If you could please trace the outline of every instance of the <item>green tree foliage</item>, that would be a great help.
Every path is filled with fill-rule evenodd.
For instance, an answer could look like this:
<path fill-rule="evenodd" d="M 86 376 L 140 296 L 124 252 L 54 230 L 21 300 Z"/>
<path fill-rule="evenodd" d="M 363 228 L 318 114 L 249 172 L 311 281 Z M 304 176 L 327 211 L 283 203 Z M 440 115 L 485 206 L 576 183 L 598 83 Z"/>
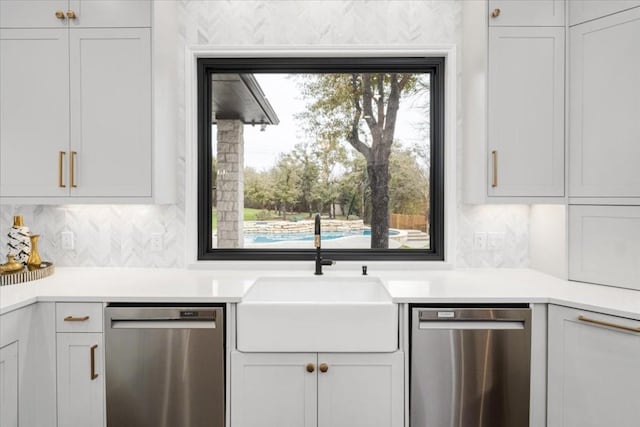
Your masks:
<path fill-rule="evenodd" d="M 260 209 L 270 209 L 275 205 L 274 198 L 273 184 L 271 180 L 272 174 L 268 172 L 259 172 L 254 169 L 249 167 L 245 167 L 244 172 L 244 187 L 245 207 Z"/>
<path fill-rule="evenodd" d="M 417 155 L 410 149 L 397 148 L 393 150 L 390 156 L 390 176 L 389 191 L 390 199 L 389 201 L 390 211 L 394 213 L 416 215 L 425 215 L 428 204 L 428 195 L 429 183 L 424 166 L 419 165 Z"/>
<path fill-rule="evenodd" d="M 319 173 L 319 169 L 316 158 L 313 152 L 311 144 L 306 143 L 298 143 L 293 152 L 293 156 L 299 169 L 300 179 L 300 188 L 299 190 L 302 207 L 301 211 L 307 211 L 310 218 L 314 211 L 314 206 L 318 200 Z"/>
<path fill-rule="evenodd" d="M 352 74 L 317 74 L 304 76 L 301 80 L 303 95 L 309 101 L 307 110 L 298 117 L 305 123 L 308 134 L 317 136 L 320 141 L 346 141 L 366 159 L 368 183 L 371 196 L 371 210 L 372 248 L 388 248 L 389 178 L 389 160 L 394 139 L 397 118 L 401 97 L 415 93 L 418 81 L 416 74 L 384 73 L 354 73 Z"/>
<path fill-rule="evenodd" d="M 286 154 L 281 156 L 276 165 L 271 171 L 271 177 L 273 185 L 274 194 L 274 198 L 281 213 L 283 219 L 287 219 L 287 211 L 297 203 L 301 194 L 300 187 L 301 181 L 300 172 L 294 157 L 290 154 Z"/>

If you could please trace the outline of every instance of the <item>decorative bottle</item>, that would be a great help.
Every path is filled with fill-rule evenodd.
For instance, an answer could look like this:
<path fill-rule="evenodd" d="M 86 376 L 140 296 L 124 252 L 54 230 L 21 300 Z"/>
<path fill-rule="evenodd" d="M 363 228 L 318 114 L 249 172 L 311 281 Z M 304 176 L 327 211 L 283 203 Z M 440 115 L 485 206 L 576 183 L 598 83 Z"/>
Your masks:
<path fill-rule="evenodd" d="M 39 235 L 35 234 L 30 236 L 31 251 L 27 263 L 29 269 L 35 268 L 39 268 L 42 263 L 42 261 L 38 251 L 38 241 Z"/>
<path fill-rule="evenodd" d="M 12 255 L 16 261 L 22 263 L 24 266 L 27 262 L 31 251 L 31 244 L 29 228 L 23 225 L 23 217 L 19 215 L 13 217 L 13 225 L 9 231 L 8 236 L 8 243 L 9 255 Z"/>

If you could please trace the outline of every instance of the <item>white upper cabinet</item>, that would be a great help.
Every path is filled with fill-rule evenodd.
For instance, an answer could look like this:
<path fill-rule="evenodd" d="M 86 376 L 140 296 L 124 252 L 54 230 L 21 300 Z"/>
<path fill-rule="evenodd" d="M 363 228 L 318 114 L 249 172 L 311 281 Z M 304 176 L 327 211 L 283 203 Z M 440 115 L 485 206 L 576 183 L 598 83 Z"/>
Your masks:
<path fill-rule="evenodd" d="M 638 427 L 640 418 L 640 349 L 640 322 L 592 312 L 551 305 L 549 309 L 548 378 L 548 427 Z"/>
<path fill-rule="evenodd" d="M 488 94 L 488 196 L 542 197 L 560 197 L 564 195 L 564 27 L 490 27 L 489 32 Z"/>
<path fill-rule="evenodd" d="M 65 14 L 68 10 L 68 0 L 0 0 L 0 28 L 65 28 L 69 25 Z"/>
<path fill-rule="evenodd" d="M 565 26 L 565 0 L 489 0 L 489 26 Z"/>
<path fill-rule="evenodd" d="M 628 9 L 635 7 L 640 6 L 640 0 L 571 0 L 569 3 L 569 25 L 572 26 L 587 21 L 599 18 Z"/>
<path fill-rule="evenodd" d="M 640 206 L 607 206 L 571 205 L 569 209 L 569 279 L 574 280 L 622 287 L 640 290 Z"/>
<path fill-rule="evenodd" d="M 70 30 L 71 98 L 71 131 L 70 154 L 73 168 L 70 175 L 71 197 L 151 197 L 151 172 L 152 162 L 151 129 L 151 55 L 150 29 L 74 29 Z"/>
<path fill-rule="evenodd" d="M 130 203 L 151 202 L 166 203 L 174 201 L 173 144 L 172 130 L 175 108 L 169 104 L 174 88 L 163 86 L 155 109 L 164 115 L 154 130 L 152 100 L 152 0 L 79 0 L 57 1 L 0 0 L 0 48 L 0 199 L 4 203 Z M 159 57 L 155 73 L 163 83 L 175 61 Z M 156 52 L 176 46 L 167 44 L 172 36 L 164 35 L 156 41 Z M 153 132 L 160 134 L 161 146 L 153 146 Z M 167 20 L 167 6 L 158 6 Z M 59 8 L 65 13 L 54 16 Z M 54 24 L 46 23 L 51 16 Z"/>
<path fill-rule="evenodd" d="M 80 27 L 84 28 L 97 27 L 151 27 L 151 0 L 1 0 L 0 5 L 0 28 L 43 28 Z"/>
<path fill-rule="evenodd" d="M 84 28 L 107 27 L 111 28 L 120 27 L 151 27 L 151 0 L 69 0 L 69 10 L 73 11 L 76 17 L 75 19 L 69 19 L 69 24 L 72 28 L 79 27 Z"/>
<path fill-rule="evenodd" d="M 570 187 L 570 197 L 640 197 L 640 88 L 640 7 L 572 27 L 570 31 Z"/>
<path fill-rule="evenodd" d="M 68 31 L 64 29 L 1 29 L 0 34 L 0 122 L 0 194 L 4 197 L 47 197 L 68 195 L 67 180 L 67 154 L 69 143 L 69 86 Z"/>

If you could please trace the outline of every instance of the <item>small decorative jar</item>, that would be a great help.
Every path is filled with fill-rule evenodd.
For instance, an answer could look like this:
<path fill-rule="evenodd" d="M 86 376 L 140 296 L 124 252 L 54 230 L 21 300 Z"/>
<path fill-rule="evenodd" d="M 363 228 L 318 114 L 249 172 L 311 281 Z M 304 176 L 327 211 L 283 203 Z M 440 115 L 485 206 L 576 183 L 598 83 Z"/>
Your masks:
<path fill-rule="evenodd" d="M 9 231 L 8 236 L 8 243 L 9 255 L 12 255 L 16 261 L 26 265 L 28 261 L 31 250 L 31 244 L 29 228 L 23 225 L 23 218 L 20 214 L 13 218 L 13 225 Z"/>

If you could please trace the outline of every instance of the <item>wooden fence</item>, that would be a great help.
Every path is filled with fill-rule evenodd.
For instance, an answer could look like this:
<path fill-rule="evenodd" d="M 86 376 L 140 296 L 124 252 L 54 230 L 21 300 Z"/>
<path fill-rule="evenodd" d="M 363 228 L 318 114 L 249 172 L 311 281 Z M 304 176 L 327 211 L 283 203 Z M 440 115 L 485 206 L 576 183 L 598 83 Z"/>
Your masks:
<path fill-rule="evenodd" d="M 412 229 L 427 232 L 427 217 L 424 215 L 415 215 L 395 214 L 391 213 L 389 217 L 389 224 L 390 228 L 403 229 Z"/>

